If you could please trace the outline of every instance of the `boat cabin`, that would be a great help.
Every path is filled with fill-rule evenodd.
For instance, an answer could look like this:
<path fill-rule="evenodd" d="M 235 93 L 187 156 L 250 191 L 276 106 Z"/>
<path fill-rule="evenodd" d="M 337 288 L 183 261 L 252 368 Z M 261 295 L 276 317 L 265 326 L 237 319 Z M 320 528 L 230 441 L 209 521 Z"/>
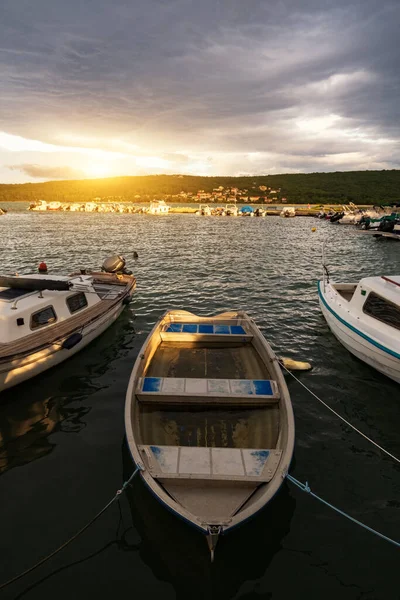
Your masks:
<path fill-rule="evenodd" d="M 338 296 L 337 301 L 344 300 L 347 304 L 352 313 L 360 313 L 360 317 L 378 321 L 392 328 L 400 329 L 400 276 L 393 276 L 389 277 L 384 276 L 380 277 L 370 277 L 361 279 L 358 284 L 332 284 L 333 290 L 337 292 Z"/>
<path fill-rule="evenodd" d="M 32 334 L 38 333 L 79 313 L 83 313 L 106 298 L 111 300 L 117 297 L 118 293 L 115 286 L 101 282 L 97 283 L 91 275 L 80 275 L 75 277 L 61 276 L 53 276 L 36 274 L 19 277 L 0 277 L 0 296 L 0 315 L 1 337 L 0 344 L 10 343 Z M 59 289 L 45 289 L 47 287 Z"/>

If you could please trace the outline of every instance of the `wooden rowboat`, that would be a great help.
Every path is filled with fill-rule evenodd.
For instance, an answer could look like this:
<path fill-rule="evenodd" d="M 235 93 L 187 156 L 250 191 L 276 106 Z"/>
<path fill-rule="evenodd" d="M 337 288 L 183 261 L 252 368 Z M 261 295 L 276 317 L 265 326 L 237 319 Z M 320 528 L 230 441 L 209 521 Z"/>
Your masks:
<path fill-rule="evenodd" d="M 145 342 L 135 363 L 127 391 L 125 417 L 127 440 L 134 462 L 139 466 L 141 477 L 158 500 L 167 508 L 206 535 L 212 557 L 219 535 L 230 531 L 253 516 L 269 502 L 281 485 L 290 464 L 294 446 L 294 418 L 289 393 L 275 354 L 252 319 L 245 312 L 227 312 L 211 317 L 199 317 L 186 311 L 169 311 L 159 320 Z"/>

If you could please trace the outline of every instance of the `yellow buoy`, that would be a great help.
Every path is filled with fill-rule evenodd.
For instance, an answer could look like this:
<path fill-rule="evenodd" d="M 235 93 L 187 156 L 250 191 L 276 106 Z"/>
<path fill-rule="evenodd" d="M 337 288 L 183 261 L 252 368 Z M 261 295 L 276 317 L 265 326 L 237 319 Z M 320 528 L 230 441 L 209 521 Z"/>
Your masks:
<path fill-rule="evenodd" d="M 314 227 L 310 230 L 313 232 L 317 231 L 316 230 L 316 227 Z"/>
<path fill-rule="evenodd" d="M 305 371 L 313 369 L 311 364 L 307 362 L 299 361 L 286 357 L 279 357 L 279 359 L 286 368 L 291 371 Z"/>

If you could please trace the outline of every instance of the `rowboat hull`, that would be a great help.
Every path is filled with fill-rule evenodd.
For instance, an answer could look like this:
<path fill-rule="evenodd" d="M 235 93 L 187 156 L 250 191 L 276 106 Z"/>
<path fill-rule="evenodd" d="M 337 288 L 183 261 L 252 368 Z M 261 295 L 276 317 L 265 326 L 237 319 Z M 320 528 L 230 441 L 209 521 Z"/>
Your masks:
<path fill-rule="evenodd" d="M 127 440 L 133 461 L 140 469 L 141 478 L 151 492 L 165 508 L 205 535 L 212 551 L 220 534 L 227 533 L 253 517 L 272 499 L 282 484 L 291 461 L 294 444 L 294 417 L 287 388 L 274 354 L 254 323 L 245 313 L 224 313 L 215 317 L 202 318 L 185 311 L 170 311 L 160 319 L 142 347 L 132 372 L 127 392 L 125 418 Z M 198 391 L 175 396 L 167 391 L 160 396 L 138 392 L 138 386 L 144 381 L 157 380 L 156 372 L 163 373 L 163 389 L 168 389 L 185 381 L 186 389 L 190 386 L 198 390 L 212 382 L 218 386 L 227 384 L 219 365 L 228 364 L 223 360 L 224 352 L 229 364 L 245 369 L 259 384 L 263 385 L 261 374 L 266 367 L 260 357 L 266 361 L 274 389 L 279 391 L 274 407 L 259 405 L 257 397 L 220 397 L 220 392 Z M 238 340 L 228 339 L 230 334 L 217 336 L 219 341 L 212 340 L 212 332 L 205 332 L 211 322 L 237 323 L 239 319 L 246 331 Z M 192 323 L 184 327 L 198 327 L 198 332 L 184 334 L 184 342 L 168 325 L 171 321 Z M 231 386 L 248 384 L 242 373 L 229 381 Z M 187 379 L 178 379 L 185 368 L 191 376 Z M 272 450 L 256 450 L 263 444 Z M 199 333 L 203 323 L 205 333 Z M 167 404 L 167 410 L 159 402 Z"/>
<path fill-rule="evenodd" d="M 400 355 L 394 350 L 380 343 L 366 332 L 361 329 L 362 325 L 359 319 L 351 316 L 350 312 L 332 301 L 332 293 L 330 284 L 326 284 L 326 291 L 324 292 L 321 282 L 318 283 L 319 300 L 321 311 L 331 331 L 344 347 L 355 356 L 381 373 L 387 376 L 398 383 L 400 383 Z"/>

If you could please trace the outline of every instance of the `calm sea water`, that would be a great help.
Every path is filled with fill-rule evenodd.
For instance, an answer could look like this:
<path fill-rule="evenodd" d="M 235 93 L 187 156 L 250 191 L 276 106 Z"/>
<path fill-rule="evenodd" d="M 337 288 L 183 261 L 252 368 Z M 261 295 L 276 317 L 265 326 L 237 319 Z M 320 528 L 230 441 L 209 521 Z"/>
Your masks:
<path fill-rule="evenodd" d="M 137 278 L 137 293 L 116 324 L 86 349 L 55 369 L 2 394 L 0 405 L 0 583 L 27 568 L 69 538 L 106 504 L 134 469 L 125 445 L 123 415 L 126 385 L 138 351 L 158 317 L 168 308 L 182 308 L 204 315 L 230 309 L 245 309 L 256 321 L 277 352 L 313 363 L 313 371 L 300 374 L 301 380 L 350 421 L 394 454 L 399 455 L 400 387 L 351 356 L 330 333 L 318 307 L 316 281 L 321 275 L 321 244 L 325 239 L 332 278 L 357 281 L 361 276 L 399 273 L 400 244 L 364 236 L 352 228 L 306 218 L 284 219 L 269 217 L 264 219 L 196 217 L 192 215 L 149 216 L 105 214 L 31 213 L 14 204 L 7 215 L 0 217 L 0 253 L 3 273 L 30 272 L 44 259 L 52 272 L 67 272 L 80 267 L 99 267 L 107 255 L 122 252 Z M 399 550 L 346 520 L 287 483 L 275 499 L 256 519 L 221 540 L 212 566 L 204 539 L 159 506 L 137 479 L 128 496 L 109 509 L 86 533 L 45 565 L 3 592 L 2 598 L 88 598 L 123 595 L 139 600 L 150 598 L 262 600 L 299 597 L 373 600 L 399 598 Z M 296 446 L 291 475 L 310 484 L 313 491 L 388 536 L 400 540 L 400 471 L 397 465 L 351 431 L 292 380 L 288 379 L 296 420 Z"/>

